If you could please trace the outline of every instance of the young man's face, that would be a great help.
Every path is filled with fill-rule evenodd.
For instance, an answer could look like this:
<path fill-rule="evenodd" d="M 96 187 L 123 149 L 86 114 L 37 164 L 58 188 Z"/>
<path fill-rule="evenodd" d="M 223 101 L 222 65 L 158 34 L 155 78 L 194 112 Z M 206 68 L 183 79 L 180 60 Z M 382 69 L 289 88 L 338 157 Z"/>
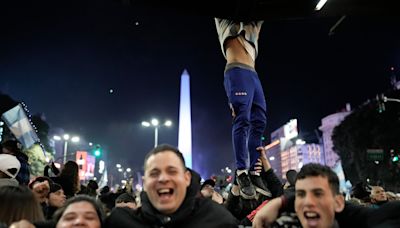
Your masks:
<path fill-rule="evenodd" d="M 344 206 L 344 198 L 341 194 L 335 195 L 332 191 L 329 185 L 327 177 L 318 176 L 313 177 L 307 177 L 304 179 L 297 180 L 295 186 L 296 191 L 295 204 L 295 210 L 303 228 L 327 228 L 333 226 L 335 217 L 335 212 L 339 212 L 343 210 Z"/>
<path fill-rule="evenodd" d="M 181 161 L 176 154 L 171 151 L 166 151 L 155 154 L 149 157 L 145 165 L 144 186 L 144 190 L 147 194 L 152 205 L 159 211 L 164 214 L 172 214 L 180 207 L 186 195 L 186 190 L 190 183 L 191 176 L 189 171 L 187 171 Z"/>

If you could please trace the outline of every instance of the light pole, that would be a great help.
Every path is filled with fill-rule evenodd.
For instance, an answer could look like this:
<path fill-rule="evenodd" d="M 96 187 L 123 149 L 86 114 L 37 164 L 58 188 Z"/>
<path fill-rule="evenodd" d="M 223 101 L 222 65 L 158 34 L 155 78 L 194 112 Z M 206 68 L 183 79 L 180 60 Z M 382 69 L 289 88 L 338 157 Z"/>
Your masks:
<path fill-rule="evenodd" d="M 64 165 L 66 163 L 67 153 L 68 143 L 70 139 L 71 141 L 71 142 L 75 143 L 80 141 L 80 138 L 78 136 L 74 136 L 70 138 L 69 134 L 64 134 L 63 136 L 64 144 L 63 157 L 63 161 Z M 54 140 L 59 141 L 61 140 L 61 137 L 57 135 L 53 136 L 53 138 Z"/>
<path fill-rule="evenodd" d="M 144 121 L 141 122 L 142 126 L 147 127 L 153 126 L 155 131 L 154 132 L 154 146 L 155 148 L 158 144 L 158 128 L 160 127 L 158 119 L 153 118 L 150 122 Z M 169 127 L 172 125 L 172 121 L 168 120 L 166 120 L 163 125 Z"/>

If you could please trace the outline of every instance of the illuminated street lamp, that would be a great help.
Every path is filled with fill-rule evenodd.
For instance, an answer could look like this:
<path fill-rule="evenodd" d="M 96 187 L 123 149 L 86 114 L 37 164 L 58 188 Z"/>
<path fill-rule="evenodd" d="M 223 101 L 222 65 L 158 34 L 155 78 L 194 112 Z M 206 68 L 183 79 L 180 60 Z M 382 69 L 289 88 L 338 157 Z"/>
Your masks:
<path fill-rule="evenodd" d="M 80 141 L 80 138 L 78 136 L 74 136 L 70 138 L 70 135 L 68 134 L 64 134 L 62 139 L 60 136 L 56 135 L 53 136 L 53 139 L 57 141 L 64 140 L 64 145 L 63 158 L 63 162 L 65 165 L 66 161 L 67 153 L 68 143 L 70 139 L 72 141 L 70 142 L 76 143 Z"/>
<path fill-rule="evenodd" d="M 159 125 L 159 121 L 157 119 L 153 118 L 150 122 L 146 121 L 142 121 L 142 126 L 147 127 L 153 126 L 155 131 L 154 132 L 154 146 L 155 148 L 158 144 L 158 128 L 162 125 Z M 166 121 L 165 121 L 163 125 L 167 127 L 173 126 L 172 125 L 172 121 L 168 120 Z"/>

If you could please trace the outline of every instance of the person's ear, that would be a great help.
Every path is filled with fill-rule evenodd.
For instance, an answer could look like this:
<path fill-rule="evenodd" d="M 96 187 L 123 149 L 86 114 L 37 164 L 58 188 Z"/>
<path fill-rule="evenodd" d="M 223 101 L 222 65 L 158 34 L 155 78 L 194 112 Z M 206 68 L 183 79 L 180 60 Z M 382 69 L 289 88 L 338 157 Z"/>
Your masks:
<path fill-rule="evenodd" d="M 345 206 L 345 200 L 343 195 L 339 193 L 335 197 L 335 212 L 339 213 L 339 212 L 343 211 L 343 210 Z"/>
<path fill-rule="evenodd" d="M 190 185 L 191 181 L 191 172 L 188 170 L 186 170 L 184 174 L 185 184 L 186 182 L 186 187 L 188 187 Z"/>

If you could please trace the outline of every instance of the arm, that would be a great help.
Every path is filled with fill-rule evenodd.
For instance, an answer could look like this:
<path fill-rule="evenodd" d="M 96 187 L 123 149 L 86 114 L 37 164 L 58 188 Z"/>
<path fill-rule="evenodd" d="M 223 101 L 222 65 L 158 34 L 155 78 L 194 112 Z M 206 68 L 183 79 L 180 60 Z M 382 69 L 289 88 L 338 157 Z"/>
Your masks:
<path fill-rule="evenodd" d="M 282 202 L 283 202 L 281 197 L 279 197 L 273 199 L 261 207 L 256 214 L 253 220 L 253 227 L 256 228 L 260 228 L 267 227 L 273 223 L 277 218 L 280 210 L 283 204 Z"/>
<path fill-rule="evenodd" d="M 262 177 L 263 177 L 267 184 L 268 188 L 271 192 L 272 193 L 272 197 L 277 197 L 283 194 L 282 184 L 281 182 L 274 172 L 269 161 L 267 157 L 266 151 L 264 147 L 259 147 L 256 149 L 260 152 L 260 156 L 259 160 L 260 160 L 263 167 L 263 172 L 261 172 Z"/>

